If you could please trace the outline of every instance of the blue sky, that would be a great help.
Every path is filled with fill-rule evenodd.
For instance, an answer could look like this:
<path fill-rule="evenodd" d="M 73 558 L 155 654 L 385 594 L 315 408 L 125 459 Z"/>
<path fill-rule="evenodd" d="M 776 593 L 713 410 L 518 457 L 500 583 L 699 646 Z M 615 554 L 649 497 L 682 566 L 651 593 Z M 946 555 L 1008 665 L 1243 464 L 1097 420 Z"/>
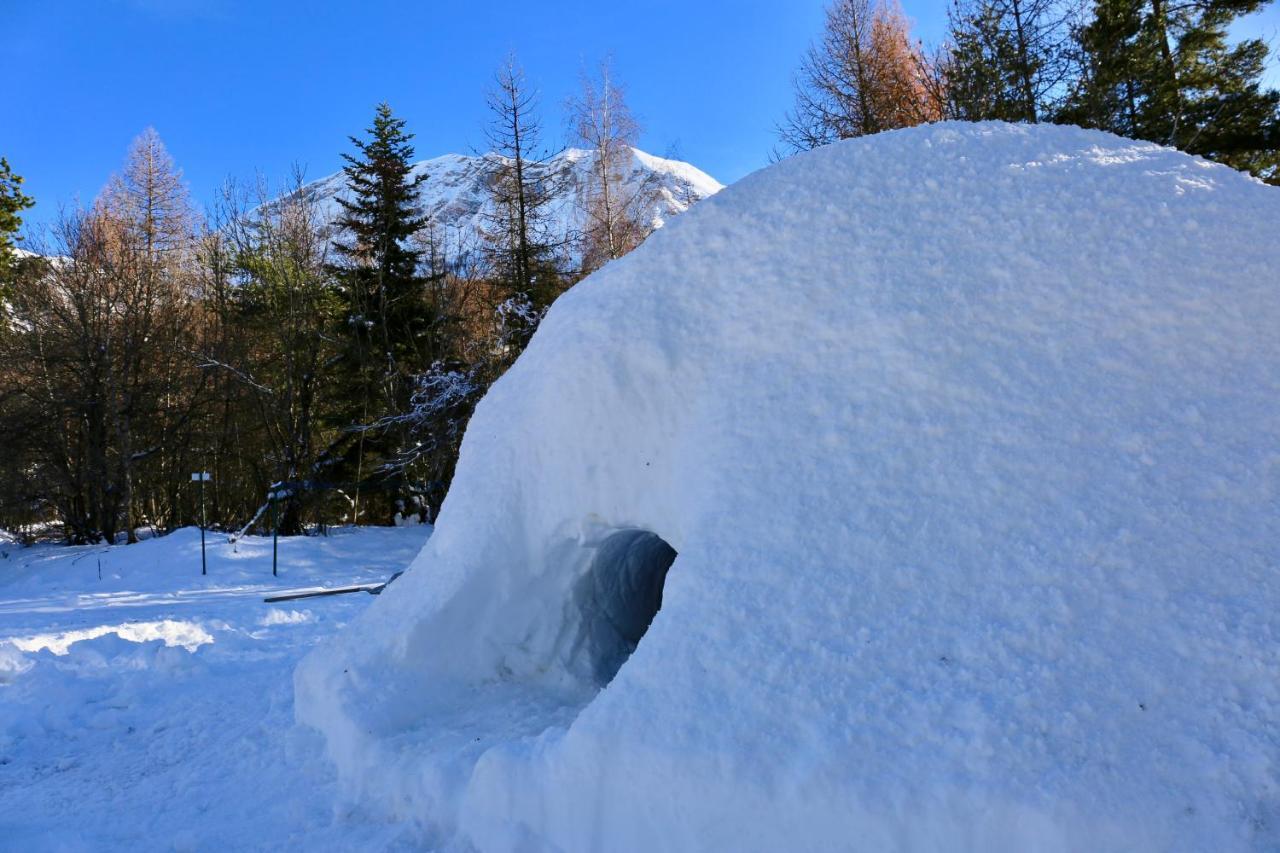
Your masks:
<path fill-rule="evenodd" d="M 580 69 L 609 54 L 645 129 L 641 148 L 686 159 L 727 183 L 767 163 L 777 120 L 790 103 L 790 78 L 806 45 L 821 29 L 823 0 L 700 0 L 612 3 L 595 0 L 432 2 L 289 0 L 0 0 L 0 24 L 5 32 L 0 67 L 11 124 L 0 126 L 0 148 L 40 204 L 28 219 L 46 222 L 61 204 L 90 201 L 120 163 L 130 140 L 148 125 L 155 127 L 184 171 L 197 202 L 208 202 L 226 176 L 281 178 L 298 162 L 311 178 L 337 171 L 348 136 L 367 127 L 375 104 L 385 99 L 410 123 L 419 158 L 483 148 L 483 93 L 504 54 L 514 49 L 543 98 L 546 143 L 553 148 L 564 144 L 562 101 L 575 90 Z M 941 38 L 947 0 L 902 0 L 918 34 L 930 43 Z M 1240 30 L 1280 41 L 1280 8 L 1275 4 Z M 1270 79 L 1280 82 L 1274 62 Z"/>

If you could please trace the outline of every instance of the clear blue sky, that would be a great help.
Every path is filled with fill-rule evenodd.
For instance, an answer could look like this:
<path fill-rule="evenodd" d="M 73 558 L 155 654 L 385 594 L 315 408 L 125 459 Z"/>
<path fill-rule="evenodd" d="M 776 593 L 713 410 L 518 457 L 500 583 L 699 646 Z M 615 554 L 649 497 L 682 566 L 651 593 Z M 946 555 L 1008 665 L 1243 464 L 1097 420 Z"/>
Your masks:
<path fill-rule="evenodd" d="M 130 140 L 149 124 L 157 129 L 183 170 L 197 202 L 208 202 L 225 176 L 282 178 L 296 161 L 312 178 L 337 171 L 348 136 L 367 127 L 376 103 L 385 99 L 409 122 L 419 158 L 483 148 L 483 93 L 502 57 L 513 48 L 542 96 L 548 144 L 563 145 L 562 105 L 583 67 L 610 53 L 645 129 L 641 147 L 686 158 L 726 184 L 765 164 L 775 139 L 772 127 L 790 103 L 790 78 L 806 46 L 821 30 L 823 0 L 658 0 L 630 3 L 589 0 L 338 2 L 307 0 L 0 0 L 0 78 L 8 86 L 0 126 L 0 152 L 27 181 L 25 189 L 40 202 L 29 221 L 48 221 L 62 204 L 90 201 L 120 164 Z M 903 0 L 904 7 L 927 43 L 941 38 L 947 0 Z M 1240 30 L 1279 41 L 1280 8 L 1275 4 Z"/>

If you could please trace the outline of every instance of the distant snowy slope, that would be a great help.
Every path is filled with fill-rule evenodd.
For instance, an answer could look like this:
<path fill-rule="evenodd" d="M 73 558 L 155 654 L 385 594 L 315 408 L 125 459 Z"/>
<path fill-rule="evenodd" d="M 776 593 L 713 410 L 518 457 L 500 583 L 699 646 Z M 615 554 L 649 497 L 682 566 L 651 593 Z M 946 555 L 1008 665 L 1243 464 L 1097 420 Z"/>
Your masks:
<path fill-rule="evenodd" d="M 488 851 L 1280 851 L 1280 203 L 1280 192 L 1227 168 L 1156 145 L 1066 126 L 944 123 L 843 142 L 788 159 L 737 182 L 561 296 L 520 358 L 477 406 L 434 534 L 409 571 L 342 634 L 308 656 L 295 675 L 298 718 L 323 732 L 346 786 L 369 808 L 421 820 L 442 847 Z"/>
<path fill-rule="evenodd" d="M 415 163 L 411 174 L 427 176 L 421 187 L 422 208 L 442 240 L 454 250 L 474 247 L 492 209 L 485 183 L 498 156 L 492 153 L 480 156 L 450 154 Z M 633 148 L 622 189 L 623 199 L 636 199 L 641 219 L 658 228 L 669 218 L 687 210 L 693 204 L 720 191 L 722 184 L 686 162 L 658 157 Z M 534 171 L 560 188 L 549 208 L 551 230 L 556 237 L 565 237 L 582 227 L 580 202 L 590 186 L 590 177 L 595 161 L 593 152 L 572 148 L 562 151 Z M 342 212 L 336 199 L 345 195 L 345 175 L 340 172 L 306 185 L 303 190 L 320 202 L 322 214 L 332 221 Z"/>

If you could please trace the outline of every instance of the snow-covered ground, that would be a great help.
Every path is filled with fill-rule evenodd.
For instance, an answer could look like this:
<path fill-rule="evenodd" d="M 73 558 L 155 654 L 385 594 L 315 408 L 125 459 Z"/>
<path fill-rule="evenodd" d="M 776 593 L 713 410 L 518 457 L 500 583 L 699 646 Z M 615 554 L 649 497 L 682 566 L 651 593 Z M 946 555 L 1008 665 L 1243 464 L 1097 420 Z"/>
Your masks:
<path fill-rule="evenodd" d="M 407 827 L 335 811 L 333 771 L 322 757 L 320 738 L 293 724 L 292 669 L 320 637 L 333 633 L 374 599 L 366 592 L 267 605 L 262 598 L 285 591 L 381 582 L 407 565 L 426 540 L 430 527 L 336 529 L 327 537 L 280 539 L 280 577 L 271 577 L 271 539 L 250 536 L 231 547 L 223 535 L 208 534 L 208 576 L 200 576 L 199 531 L 190 528 L 128 547 L 22 547 L 0 540 L 0 851 L 87 850 L 382 849 L 398 847 Z"/>

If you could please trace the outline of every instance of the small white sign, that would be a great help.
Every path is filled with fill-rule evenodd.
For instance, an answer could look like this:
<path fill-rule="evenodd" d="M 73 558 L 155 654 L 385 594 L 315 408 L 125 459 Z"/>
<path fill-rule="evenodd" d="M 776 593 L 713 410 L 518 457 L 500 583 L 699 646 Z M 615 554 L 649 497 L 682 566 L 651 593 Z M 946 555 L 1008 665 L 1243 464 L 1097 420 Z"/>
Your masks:
<path fill-rule="evenodd" d="M 191 474 L 191 481 L 211 481 L 212 478 L 210 472 L 195 472 Z"/>

